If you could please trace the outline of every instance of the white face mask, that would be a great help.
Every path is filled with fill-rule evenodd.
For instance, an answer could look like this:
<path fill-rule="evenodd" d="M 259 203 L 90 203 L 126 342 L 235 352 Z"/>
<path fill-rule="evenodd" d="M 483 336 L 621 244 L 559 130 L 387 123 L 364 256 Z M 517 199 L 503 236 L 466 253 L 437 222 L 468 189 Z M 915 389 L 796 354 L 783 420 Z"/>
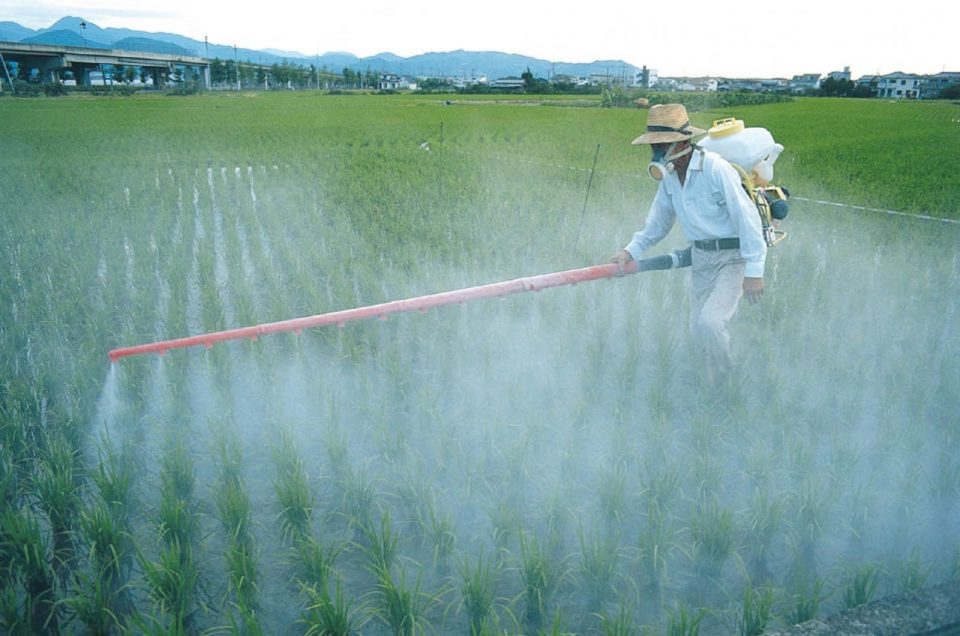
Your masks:
<path fill-rule="evenodd" d="M 773 179 L 773 164 L 770 162 L 768 157 L 756 165 L 753 170 L 757 183 L 763 185 L 771 183 Z"/>
<path fill-rule="evenodd" d="M 654 146 L 651 161 L 648 165 L 648 173 L 654 180 L 659 181 L 663 179 L 666 175 L 675 171 L 675 160 L 692 152 L 693 147 L 689 145 L 680 151 L 676 151 L 676 147 L 683 142 L 674 142 L 664 150 L 661 145 L 661 147 Z"/>

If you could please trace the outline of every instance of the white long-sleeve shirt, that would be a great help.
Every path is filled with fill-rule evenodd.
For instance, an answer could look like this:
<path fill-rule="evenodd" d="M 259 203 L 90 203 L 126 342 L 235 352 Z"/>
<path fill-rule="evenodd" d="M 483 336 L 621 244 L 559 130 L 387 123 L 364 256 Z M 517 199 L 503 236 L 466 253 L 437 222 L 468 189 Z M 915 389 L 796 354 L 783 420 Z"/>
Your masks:
<path fill-rule="evenodd" d="M 625 248 L 635 260 L 641 258 L 644 251 L 664 238 L 678 218 L 685 237 L 691 241 L 709 239 L 738 237 L 740 241 L 740 252 L 746 263 L 744 276 L 763 278 L 766 250 L 758 210 L 743 188 L 736 169 L 716 153 L 695 148 L 686 172 L 685 184 L 681 185 L 677 173 L 670 173 L 660 182 L 643 229 L 637 232 Z"/>

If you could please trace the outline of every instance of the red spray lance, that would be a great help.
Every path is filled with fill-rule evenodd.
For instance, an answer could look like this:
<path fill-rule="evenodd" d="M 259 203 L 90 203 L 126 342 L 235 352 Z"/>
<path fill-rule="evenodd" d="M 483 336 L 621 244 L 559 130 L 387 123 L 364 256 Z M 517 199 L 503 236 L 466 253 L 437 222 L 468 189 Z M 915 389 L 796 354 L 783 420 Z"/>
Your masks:
<path fill-rule="evenodd" d="M 287 320 L 114 349 L 107 354 L 112 363 L 124 357 L 152 353 L 164 355 L 168 350 L 199 346 L 211 347 L 218 342 L 242 339 L 255 340 L 261 336 L 281 332 L 301 333 L 305 329 L 331 325 L 337 325 L 374 318 L 386 318 L 389 314 L 428 310 L 435 307 L 493 297 L 501 297 L 523 292 L 539 291 L 548 288 L 610 278 L 621 275 L 615 263 L 600 265 L 516 279 L 344 310 Z M 624 268 L 623 275 L 642 271 L 688 266 L 689 249 L 662 256 L 629 262 Z"/>

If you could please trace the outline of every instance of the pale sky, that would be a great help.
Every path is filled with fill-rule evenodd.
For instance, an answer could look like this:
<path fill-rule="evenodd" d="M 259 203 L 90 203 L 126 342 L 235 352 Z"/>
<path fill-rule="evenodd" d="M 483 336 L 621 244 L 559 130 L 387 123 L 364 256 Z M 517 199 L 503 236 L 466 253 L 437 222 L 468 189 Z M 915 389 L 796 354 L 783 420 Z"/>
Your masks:
<path fill-rule="evenodd" d="M 663 76 L 785 77 L 806 73 L 823 74 L 849 66 L 853 76 L 898 71 L 925 74 L 960 70 L 957 25 L 960 21 L 960 4 L 954 0 L 847 2 L 840 0 L 769 0 L 751 11 L 749 3 L 696 0 L 669 2 L 594 0 L 569 6 L 555 0 L 487 0 L 473 4 L 447 0 L 383 0 L 310 2 L 283 0 L 259 3 L 254 11 L 241 2 L 218 0 L 80 0 L 60 3 L 47 0 L 2 0 L 0 21 L 14 21 L 32 29 L 45 28 L 64 15 L 79 16 L 104 28 L 111 27 L 170 32 L 213 43 L 256 49 L 278 49 L 311 55 L 340 50 L 363 57 L 387 51 L 405 57 L 432 51 L 471 50 L 516 53 L 558 62 L 585 62 L 618 58 L 637 66 L 647 65 Z"/>

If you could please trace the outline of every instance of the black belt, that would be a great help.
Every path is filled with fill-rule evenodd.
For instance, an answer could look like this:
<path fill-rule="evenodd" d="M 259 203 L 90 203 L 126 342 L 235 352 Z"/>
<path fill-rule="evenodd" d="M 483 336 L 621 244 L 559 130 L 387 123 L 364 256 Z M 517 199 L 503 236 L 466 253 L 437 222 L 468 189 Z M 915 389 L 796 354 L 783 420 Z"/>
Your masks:
<path fill-rule="evenodd" d="M 701 240 L 697 240 L 693 242 L 698 249 L 710 251 L 726 250 L 735 249 L 739 249 L 740 245 L 739 238 L 725 238 Z"/>

